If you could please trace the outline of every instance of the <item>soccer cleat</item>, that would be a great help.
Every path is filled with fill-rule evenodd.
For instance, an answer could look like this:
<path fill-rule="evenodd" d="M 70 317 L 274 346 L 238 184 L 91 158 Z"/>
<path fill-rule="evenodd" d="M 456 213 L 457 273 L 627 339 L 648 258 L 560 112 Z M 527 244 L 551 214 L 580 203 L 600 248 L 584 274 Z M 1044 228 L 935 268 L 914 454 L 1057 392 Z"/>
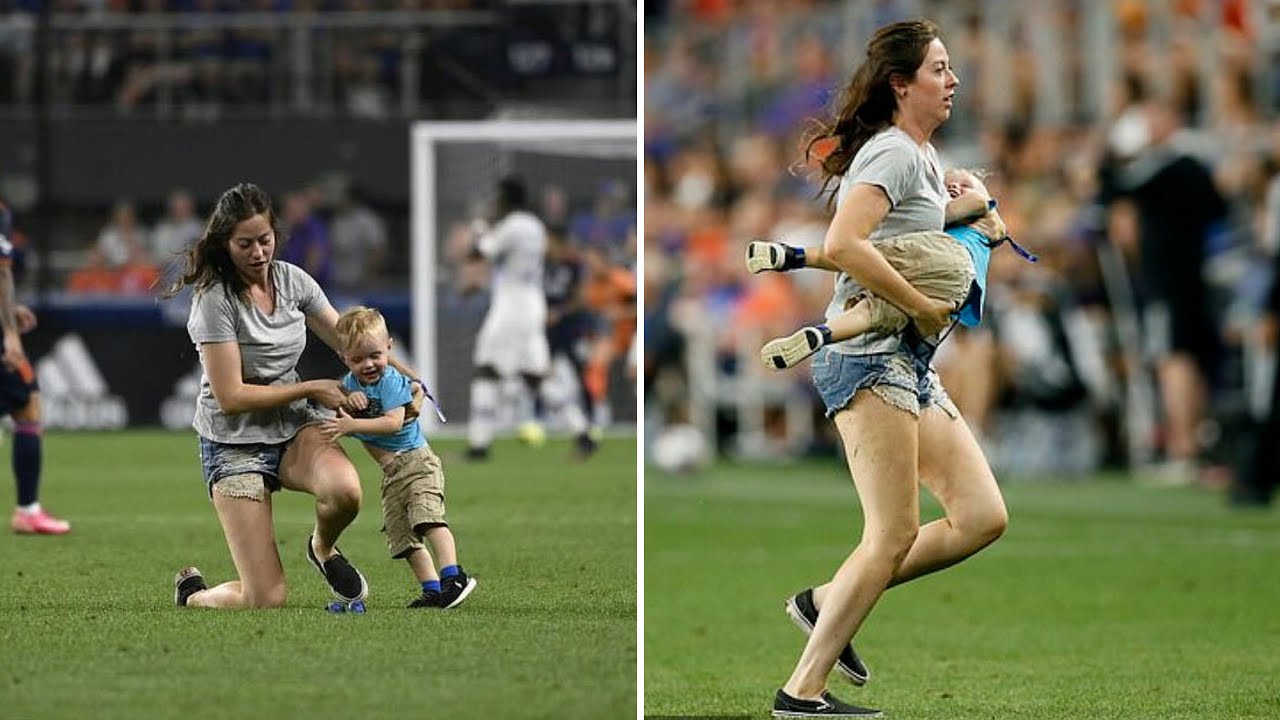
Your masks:
<path fill-rule="evenodd" d="M 577 460 L 586 460 L 596 453 L 599 447 L 599 442 L 595 439 L 587 432 L 583 432 L 577 436 L 575 440 L 574 455 Z"/>
<path fill-rule="evenodd" d="M 459 567 L 458 574 L 446 579 L 441 579 L 440 608 L 451 609 L 457 607 L 470 595 L 477 585 L 476 579 L 470 577 Z"/>
<path fill-rule="evenodd" d="M 420 596 L 407 605 L 408 608 L 442 608 L 443 605 L 441 601 L 442 593 L 435 591 L 423 591 Z"/>
<path fill-rule="evenodd" d="M 26 512 L 20 509 L 15 509 L 11 521 L 11 528 L 14 533 L 23 534 L 61 535 L 70 532 L 71 527 L 68 522 L 52 516 L 43 509 L 32 512 Z"/>
<path fill-rule="evenodd" d="M 490 450 L 487 445 L 482 447 L 468 447 L 462 459 L 472 462 L 480 462 L 487 461 L 490 456 Z"/>
<path fill-rule="evenodd" d="M 185 607 L 190 596 L 197 592 L 207 588 L 201 573 L 196 567 L 185 567 L 175 575 L 174 583 L 175 587 L 175 605 L 179 607 Z"/>
<path fill-rule="evenodd" d="M 348 604 L 364 600 L 368 592 L 368 585 L 362 574 L 334 547 L 335 555 L 322 562 L 317 557 L 312 545 L 312 536 L 308 536 L 306 547 L 307 558 L 328 582 L 335 597 Z"/>
<path fill-rule="evenodd" d="M 879 718 L 884 715 L 880 710 L 853 705 L 845 702 L 824 691 L 820 698 L 816 700 L 796 699 L 780 689 L 776 693 L 771 716 L 782 718 Z"/>
<path fill-rule="evenodd" d="M 749 272 L 755 274 L 766 271 L 779 271 L 784 268 L 785 258 L 785 250 L 782 244 L 771 242 L 753 241 L 748 244 L 746 259 Z"/>
<path fill-rule="evenodd" d="M 814 327 L 805 327 L 788 336 L 771 340 L 762 347 L 761 356 L 764 363 L 769 369 L 780 370 L 792 367 L 810 356 L 823 346 L 822 332 Z"/>
<path fill-rule="evenodd" d="M 813 601 L 813 589 L 809 588 L 787 599 L 784 607 L 787 614 L 798 627 L 807 635 L 811 633 L 818 619 L 818 611 Z M 859 687 L 863 685 L 870 679 L 870 671 L 858 655 L 851 643 L 842 650 L 836 661 L 835 668 L 851 682 Z"/>

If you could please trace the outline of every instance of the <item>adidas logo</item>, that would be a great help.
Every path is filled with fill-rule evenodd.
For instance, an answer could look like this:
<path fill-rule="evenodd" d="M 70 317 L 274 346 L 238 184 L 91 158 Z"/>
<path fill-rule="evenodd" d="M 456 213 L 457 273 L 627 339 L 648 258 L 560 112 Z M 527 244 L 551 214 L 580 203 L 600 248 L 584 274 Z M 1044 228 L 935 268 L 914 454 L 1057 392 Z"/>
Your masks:
<path fill-rule="evenodd" d="M 125 427 L 128 422 L 128 410 L 122 398 L 112 394 L 81 337 L 74 332 L 59 339 L 46 355 L 38 361 L 35 368 L 41 392 L 43 420 L 46 427 L 71 429 L 116 429 Z"/>
<path fill-rule="evenodd" d="M 201 368 L 198 362 L 193 369 L 175 381 L 172 394 L 163 401 L 160 408 L 161 423 L 165 428 L 175 430 L 190 429 L 194 418 L 197 401 L 200 392 Z"/>

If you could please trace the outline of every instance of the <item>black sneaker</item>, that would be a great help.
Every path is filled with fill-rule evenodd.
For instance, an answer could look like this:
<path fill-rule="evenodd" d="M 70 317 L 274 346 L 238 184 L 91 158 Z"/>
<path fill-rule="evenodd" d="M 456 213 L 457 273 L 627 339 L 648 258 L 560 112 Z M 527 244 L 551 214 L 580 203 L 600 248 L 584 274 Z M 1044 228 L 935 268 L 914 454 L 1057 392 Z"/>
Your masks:
<path fill-rule="evenodd" d="M 776 694 L 772 711 L 772 717 L 791 718 L 879 718 L 884 715 L 880 710 L 853 705 L 842 701 L 825 691 L 819 700 L 805 700 L 794 698 L 779 688 Z"/>
<path fill-rule="evenodd" d="M 441 580 L 440 607 L 447 609 L 455 608 L 467 598 L 475 588 L 477 584 L 476 579 L 469 577 L 459 566 L 459 573 L 449 578 Z"/>
<path fill-rule="evenodd" d="M 818 619 L 818 611 L 813 601 L 813 589 L 809 588 L 786 600 L 785 610 L 794 623 L 807 635 L 811 633 Z M 836 669 L 851 682 L 860 687 L 870 679 L 870 672 L 850 643 L 839 655 L 836 662 Z"/>
<path fill-rule="evenodd" d="M 476 462 L 488 461 L 490 455 L 490 448 L 486 446 L 484 447 L 468 447 L 463 458 L 467 461 Z"/>
<path fill-rule="evenodd" d="M 368 586 L 364 577 L 342 554 L 335 546 L 335 555 L 322 563 L 317 557 L 312 545 L 312 536 L 309 536 L 306 544 L 307 558 L 326 580 L 336 598 L 348 603 L 365 600 L 368 592 Z"/>
<path fill-rule="evenodd" d="M 439 608 L 443 607 L 441 600 L 441 593 L 437 591 L 423 591 L 421 595 L 409 604 L 407 608 Z"/>
<path fill-rule="evenodd" d="M 600 444 L 585 431 L 577 436 L 575 440 L 575 457 L 579 460 L 586 460 L 596 453 Z"/>
<path fill-rule="evenodd" d="M 185 567 L 177 573 L 174 580 L 175 590 L 175 606 L 185 607 L 190 596 L 196 592 L 207 589 L 201 573 L 196 567 Z"/>

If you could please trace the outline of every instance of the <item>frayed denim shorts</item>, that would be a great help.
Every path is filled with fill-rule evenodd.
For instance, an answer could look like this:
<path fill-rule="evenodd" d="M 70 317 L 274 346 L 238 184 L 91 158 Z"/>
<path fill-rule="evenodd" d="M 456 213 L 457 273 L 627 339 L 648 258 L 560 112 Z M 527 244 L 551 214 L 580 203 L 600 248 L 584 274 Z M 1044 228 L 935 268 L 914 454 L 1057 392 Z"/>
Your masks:
<path fill-rule="evenodd" d="M 931 366 L 929 360 L 913 354 L 905 345 L 894 351 L 859 355 L 836 352 L 830 347 L 823 347 L 814 356 L 812 367 L 814 382 L 824 403 L 827 417 L 832 418 L 841 410 L 848 406 L 857 391 L 867 388 L 890 405 L 907 411 L 918 417 L 922 409 L 936 405 L 953 418 L 958 417 L 958 410 L 944 389 L 936 372 Z"/>
<path fill-rule="evenodd" d="M 224 477 L 245 474 L 261 475 L 268 490 L 275 492 L 281 489 L 279 474 L 282 455 L 291 442 L 273 443 L 229 444 L 216 442 L 200 436 L 199 442 L 202 471 L 208 494 L 212 497 L 213 486 Z"/>

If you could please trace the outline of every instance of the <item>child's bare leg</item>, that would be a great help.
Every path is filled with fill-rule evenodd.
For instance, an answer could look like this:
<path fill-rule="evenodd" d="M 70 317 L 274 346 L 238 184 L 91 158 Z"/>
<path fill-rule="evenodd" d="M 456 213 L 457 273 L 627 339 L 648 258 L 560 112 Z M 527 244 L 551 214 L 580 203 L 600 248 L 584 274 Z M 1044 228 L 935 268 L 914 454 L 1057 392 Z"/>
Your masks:
<path fill-rule="evenodd" d="M 824 345 L 853 338 L 867 331 L 871 326 L 872 318 L 866 302 L 860 301 L 825 325 L 807 326 L 788 336 L 771 340 L 762 347 L 761 354 L 764 364 L 771 369 L 779 370 L 792 367 L 811 355 Z"/>
<path fill-rule="evenodd" d="M 430 581 L 438 581 L 440 579 L 430 553 L 425 548 L 418 548 L 411 551 L 405 558 L 412 569 L 416 578 L 420 583 Z"/>
<path fill-rule="evenodd" d="M 434 525 L 426 530 L 425 538 L 430 544 L 439 567 L 447 567 L 458 564 L 455 540 L 450 528 L 446 525 Z"/>
<path fill-rule="evenodd" d="M 861 297 L 852 307 L 829 321 L 827 325 L 830 330 L 830 336 L 827 342 L 837 342 L 854 338 L 868 331 L 872 324 L 872 317 L 867 302 Z"/>

